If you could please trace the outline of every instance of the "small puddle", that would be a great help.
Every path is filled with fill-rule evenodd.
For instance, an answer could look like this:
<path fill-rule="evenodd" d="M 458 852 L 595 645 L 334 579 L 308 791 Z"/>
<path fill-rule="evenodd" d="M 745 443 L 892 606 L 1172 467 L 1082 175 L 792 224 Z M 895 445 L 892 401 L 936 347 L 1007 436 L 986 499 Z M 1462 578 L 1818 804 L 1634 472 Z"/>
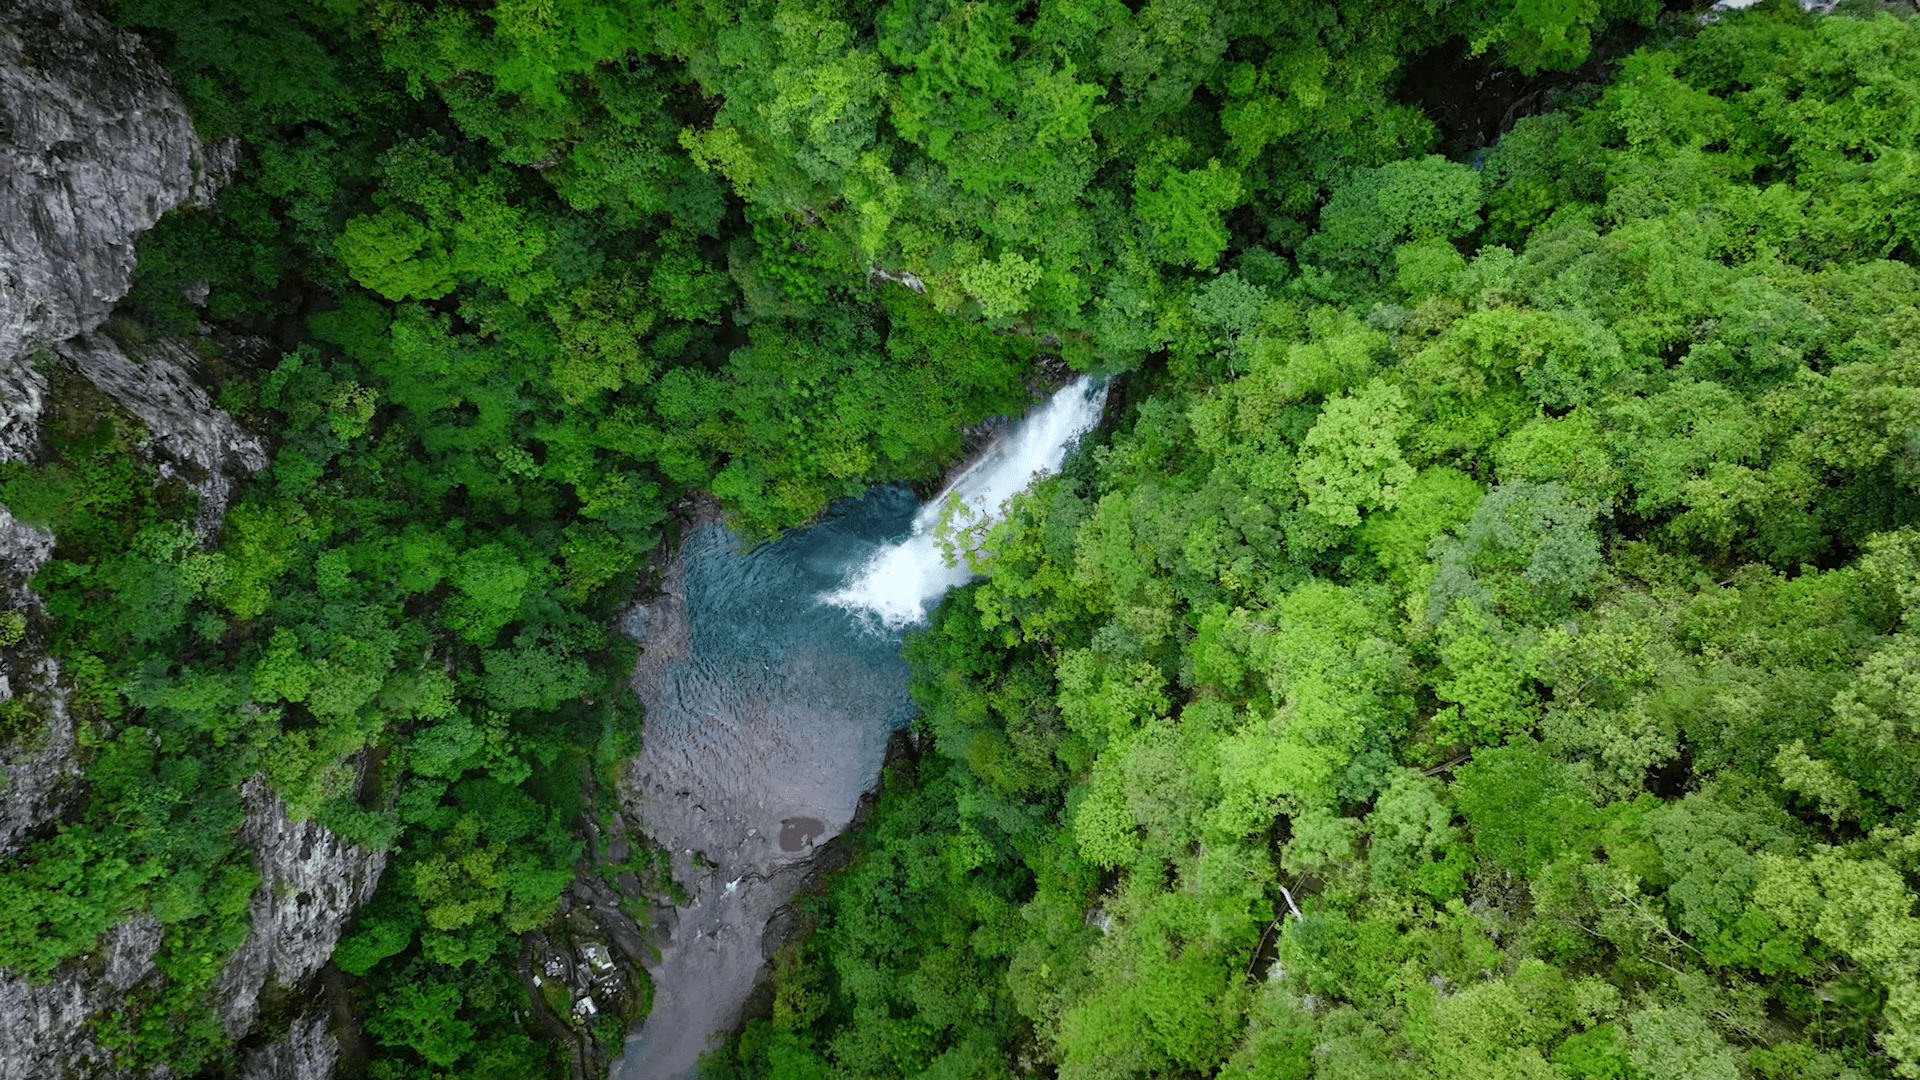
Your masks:
<path fill-rule="evenodd" d="M 812 846 L 813 842 L 825 831 L 825 824 L 818 819 L 805 817 L 783 819 L 779 842 L 781 850 L 785 852 L 799 852 Z"/>

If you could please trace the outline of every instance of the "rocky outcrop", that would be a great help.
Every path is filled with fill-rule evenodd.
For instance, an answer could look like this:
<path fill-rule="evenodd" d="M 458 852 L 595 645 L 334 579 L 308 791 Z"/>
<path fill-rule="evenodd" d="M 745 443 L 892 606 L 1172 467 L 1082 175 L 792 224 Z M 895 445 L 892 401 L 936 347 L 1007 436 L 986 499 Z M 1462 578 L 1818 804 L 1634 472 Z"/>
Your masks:
<path fill-rule="evenodd" d="M 136 36 L 118 31 L 85 0 L 8 0 L 0 5 L 0 462 L 34 460 L 47 452 L 38 426 L 47 410 L 124 409 L 146 430 L 142 452 L 164 479 L 183 481 L 202 496 L 197 531 L 211 541 L 237 478 L 266 465 L 265 445 L 218 408 L 192 378 L 199 359 L 185 341 L 167 338 L 124 346 L 97 332 L 131 285 L 137 238 L 166 212 L 181 205 L 207 205 L 236 162 L 237 143 L 204 148 L 165 71 Z M 386 856 L 347 844 L 315 823 L 290 821 L 286 807 L 257 779 L 244 790 L 249 810 L 241 840 L 254 849 L 262 881 L 251 901 L 252 931 L 221 974 L 215 998 L 228 1034 L 238 1038 L 259 1020 L 262 991 L 308 983 L 326 961 L 343 928 L 376 887 Z M 0 703 L 12 703 L 10 726 L 0 729 L 0 859 L 61 817 L 81 791 L 75 729 L 57 662 L 44 654 L 45 611 L 26 583 L 53 554 L 57 538 L 0 508 Z M 153 961 L 162 939 L 160 924 L 142 913 L 110 929 L 92 956 L 59 969 L 43 984 L 0 970 L 0 1080 L 123 1076 L 95 1037 L 95 1024 L 142 984 L 162 978 Z M 235 1061 L 238 1075 L 256 1080 L 324 1080 L 340 1054 L 324 1012 L 300 1012 L 273 1040 L 254 1039 Z"/>
<path fill-rule="evenodd" d="M 316 822 L 291 820 L 287 806 L 258 776 L 241 788 L 249 812 L 240 839 L 253 850 L 261 881 L 249 905 L 250 935 L 228 962 L 215 987 L 214 997 L 227 1036 L 238 1039 L 257 1019 L 261 991 L 269 985 L 295 989 L 313 977 L 328 960 L 344 928 L 356 910 L 372 897 L 386 863 L 386 853 L 351 845 Z"/>
<path fill-rule="evenodd" d="M 154 957 L 162 940 L 163 926 L 150 916 L 137 916 L 112 928 L 103 939 L 98 976 L 81 967 L 60 970 L 47 982 L 36 986 L 23 977 L 0 969 L 0 1080 L 42 1080 L 59 1077 L 117 1077 L 126 1075 L 112 1066 L 111 1053 L 96 1040 L 91 1021 L 120 1002 L 127 992 L 154 973 Z"/>
<path fill-rule="evenodd" d="M 135 35 L 117 31 L 104 17 L 70 0 L 10 0 L 0 11 L 0 365 L 48 343 L 98 328 L 131 285 L 135 238 L 167 211 L 188 202 L 208 202 L 234 164 L 236 146 L 204 149 L 167 74 Z"/>
<path fill-rule="evenodd" d="M 19 521 L 0 506 L 0 602 L 14 608 L 39 605 L 37 597 L 25 584 L 51 556 L 55 542 L 52 534 Z"/>
<path fill-rule="evenodd" d="M 0 729 L 0 743 L 11 743 L 0 757 L 0 859 L 16 849 L 26 833 L 57 816 L 70 801 L 80 769 L 73 759 L 75 728 L 67 709 L 67 690 L 60 684 L 57 661 L 40 653 L 37 629 L 42 614 L 40 601 L 26 583 L 52 555 L 55 542 L 52 534 L 20 522 L 0 504 L 0 619 L 7 620 L 0 638 L 0 709 L 9 705 L 35 720 L 31 730 L 9 739 L 14 723 Z"/>
<path fill-rule="evenodd" d="M 36 423 L 47 402 L 49 365 L 65 365 L 142 422 L 147 436 L 142 448 L 163 478 L 178 478 L 201 495 L 195 527 L 204 540 L 213 538 L 237 479 L 266 465 L 265 445 L 214 404 L 188 373 L 195 354 L 179 339 L 162 339 L 136 347 L 136 360 L 103 335 L 82 335 L 27 359 L 0 360 L 0 460 L 32 460 L 40 451 Z M 13 850 L 24 834 L 58 816 L 71 798 L 80 769 L 73 760 L 75 733 L 57 663 L 38 650 L 41 604 L 27 583 L 54 552 L 55 536 L 18 520 L 0 504 L 0 619 L 23 619 L 19 642 L 0 632 L 0 704 L 12 701 L 32 714 L 24 735 L 0 728 L 0 854 Z"/>
<path fill-rule="evenodd" d="M 318 1013 L 302 1016 L 294 1021 L 285 1037 L 264 1047 L 246 1051 L 241 1056 L 238 1074 L 240 1080 L 324 1080 L 332 1076 L 340 1055 L 338 1043 L 330 1029 L 326 1016 Z"/>
<path fill-rule="evenodd" d="M 268 462 L 264 443 L 217 406 L 189 374 L 199 361 L 189 344 L 179 338 L 163 337 L 125 351 L 105 335 L 87 334 L 56 345 L 52 352 L 141 421 L 147 432 L 146 452 L 153 457 L 162 479 L 179 478 L 196 490 L 202 500 L 195 527 L 202 539 L 213 538 L 237 479 L 265 467 Z"/>
<path fill-rule="evenodd" d="M 25 459 L 31 456 L 36 439 L 36 422 L 43 408 L 46 388 L 45 376 L 23 357 L 8 358 L 0 355 L 0 463 Z"/>
<path fill-rule="evenodd" d="M 61 341 L 98 328 L 131 284 L 135 239 L 167 211 L 185 203 L 207 204 L 234 164 L 237 145 L 204 149 L 166 72 L 140 42 L 76 0 L 13 0 L 0 6 L 0 462 L 33 459 L 40 449 L 37 422 L 48 401 L 47 367 L 56 353 L 146 423 L 160 468 L 201 490 L 203 536 L 218 519 L 237 470 L 263 466 L 264 450 L 192 385 L 178 347 L 157 342 L 145 363 L 134 362 L 102 338 Z M 39 604 L 24 583 L 51 555 L 54 539 L 0 509 L 0 617 L 28 616 L 25 640 L 0 645 L 0 700 L 28 706 L 38 724 L 0 750 L 0 852 L 10 851 L 24 834 L 59 815 L 79 771 L 72 759 L 75 738 L 56 664 L 36 648 Z"/>
<path fill-rule="evenodd" d="M 68 690 L 60 683 L 57 662 L 47 656 L 34 656 L 29 665 L 15 665 L 12 673 L 0 674 L 0 702 L 17 702 L 34 718 L 35 730 L 10 747 L 0 771 L 5 787 L 0 789 L 0 859 L 12 855 L 34 829 L 61 816 L 79 795 L 77 782 L 82 772 L 74 758 L 77 730 L 67 708 Z"/>
<path fill-rule="evenodd" d="M 212 996 L 228 1036 L 238 1039 L 257 1021 L 262 991 L 271 986 L 296 989 L 319 973 L 353 912 L 372 895 L 385 864 L 385 853 L 354 847 L 314 822 L 292 822 L 285 805 L 257 778 L 243 788 L 249 811 L 241 838 L 253 848 L 261 880 L 250 902 L 251 931 L 221 974 Z M 0 969 L 0 1080 L 41 1080 L 48 1077 L 123 1077 L 94 1036 L 94 1021 L 119 1007 L 130 990 L 157 974 L 153 961 L 163 930 L 152 917 L 141 913 L 109 930 L 93 962 L 60 968 L 49 981 L 36 985 L 22 976 Z M 340 1050 L 324 1013 L 312 1011 L 299 1015 L 280 1039 L 239 1054 L 239 1075 L 247 1080 L 323 1080 L 332 1075 Z M 168 1076 L 163 1067 L 148 1076 Z"/>
<path fill-rule="evenodd" d="M 202 539 L 212 539 L 238 479 L 267 466 L 266 444 L 218 406 L 192 376 L 200 360 L 187 340 L 169 335 L 125 347 L 103 334 L 89 333 L 49 346 L 32 357 L 0 362 L 0 461 L 33 460 L 40 452 L 38 421 L 48 402 L 48 371 L 58 367 L 80 375 L 142 424 L 146 435 L 139 451 L 153 462 L 161 480 L 179 479 L 201 496 L 195 526 Z M 240 339 L 242 347 L 260 347 L 259 339 Z"/>

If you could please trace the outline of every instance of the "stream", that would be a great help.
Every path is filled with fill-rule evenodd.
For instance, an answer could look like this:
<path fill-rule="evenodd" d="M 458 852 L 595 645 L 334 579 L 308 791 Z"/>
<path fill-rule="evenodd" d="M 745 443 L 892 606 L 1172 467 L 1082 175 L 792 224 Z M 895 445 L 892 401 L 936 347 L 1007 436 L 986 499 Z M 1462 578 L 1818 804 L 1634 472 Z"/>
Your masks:
<path fill-rule="evenodd" d="M 1038 406 L 975 459 L 934 499 L 923 505 L 904 487 L 885 486 L 834 507 L 821 522 L 748 550 L 712 511 L 692 522 L 655 598 L 630 610 L 624 628 L 642 644 L 632 684 L 647 709 L 642 753 L 627 765 L 621 800 L 650 836 L 672 854 L 675 877 L 687 887 L 688 903 L 675 909 L 668 942 L 649 969 L 657 990 L 651 1015 L 633 1030 L 611 1072 L 615 1080 L 660 1080 L 694 1076 L 698 1057 L 735 1025 L 764 961 L 762 939 L 768 920 L 807 881 L 815 851 L 850 826 L 860 800 L 879 776 L 889 738 L 915 715 L 899 650 L 903 630 L 922 621 L 946 590 L 970 579 L 965 567 L 947 567 L 935 535 L 942 508 L 958 500 L 978 520 L 994 516 L 1007 498 L 1061 465 L 1074 440 L 1097 424 L 1106 400 L 1104 386 L 1082 377 Z"/>

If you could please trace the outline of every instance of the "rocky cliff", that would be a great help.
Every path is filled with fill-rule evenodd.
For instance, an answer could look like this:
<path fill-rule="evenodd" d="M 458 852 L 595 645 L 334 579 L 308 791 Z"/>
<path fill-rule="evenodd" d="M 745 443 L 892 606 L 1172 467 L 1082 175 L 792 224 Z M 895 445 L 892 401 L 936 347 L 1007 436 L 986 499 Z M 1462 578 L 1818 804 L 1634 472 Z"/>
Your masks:
<path fill-rule="evenodd" d="M 203 147 L 166 73 L 138 40 L 72 0 L 10 0 L 0 11 L 0 362 L 99 326 L 131 285 L 135 238 L 167 211 L 189 201 L 208 201 L 233 165 L 235 146 Z"/>
<path fill-rule="evenodd" d="M 250 902 L 251 933 L 228 963 L 214 989 L 215 998 L 227 1036 L 240 1039 L 258 1018 L 260 993 L 267 987 L 297 988 L 314 976 L 329 959 L 343 929 L 358 908 L 371 899 L 385 865 L 387 853 L 352 846 L 313 821 L 292 821 L 285 804 L 257 777 L 242 788 L 248 811 L 241 839 L 253 848 L 262 880 Z"/>
<path fill-rule="evenodd" d="M 55 661 L 39 652 L 33 628 L 42 612 L 37 598 L 25 583 L 53 553 L 53 534 L 18 521 L 0 504 L 0 617 L 8 617 L 17 630 L 1 641 L 12 641 L 0 647 L 0 705 L 20 698 L 32 704 L 42 720 L 42 729 L 31 739 L 0 749 L 5 778 L 0 790 L 0 860 L 11 854 L 27 832 L 58 816 L 74 794 L 79 768 L 74 759 L 75 729 L 67 711 Z"/>
<path fill-rule="evenodd" d="M 112 1008 L 134 987 L 155 975 L 154 958 L 162 941 L 163 927 L 149 916 L 136 916 L 109 930 L 102 943 L 98 967 L 60 969 L 48 982 L 36 985 L 10 972 L 0 971 L 0 1080 L 43 1080 L 68 1077 L 116 1077 L 126 1075 L 113 1067 L 110 1052 L 97 1042 L 89 1021 Z"/>
<path fill-rule="evenodd" d="M 36 438 L 36 421 L 44 406 L 45 378 L 26 358 L 0 356 L 0 463 L 30 457 Z"/>
<path fill-rule="evenodd" d="M 0 462 L 34 459 L 39 440 L 36 422 L 48 399 L 47 372 L 57 366 L 78 375 L 141 423 L 146 435 L 140 450 L 161 477 L 180 479 L 202 496 L 196 523 L 203 538 L 212 538 L 237 479 L 266 466 L 264 443 L 215 406 L 189 373 L 192 351 L 170 338 L 146 343 L 128 352 L 101 335 L 82 335 L 0 365 Z M 56 536 L 21 520 L 0 504 L 0 617 L 18 629 L 0 625 L 0 703 L 24 697 L 42 725 L 28 737 L 0 746 L 0 857 L 12 852 L 25 834 L 58 817 L 76 792 L 75 735 L 56 661 L 39 650 L 44 612 L 28 582 L 55 552 Z"/>
<path fill-rule="evenodd" d="M 201 497 L 195 527 L 202 539 L 212 540 L 231 495 L 235 480 L 267 466 L 268 459 L 263 442 L 214 405 L 206 391 L 194 382 L 191 372 L 198 359 L 190 346 L 177 338 L 160 338 L 125 350 L 101 334 L 85 334 L 53 346 L 53 354 L 141 421 L 147 436 L 146 451 L 154 461 L 161 479 L 180 478 Z"/>
<path fill-rule="evenodd" d="M 249 811 L 242 837 L 253 846 L 262 881 L 250 902 L 251 932 L 227 964 L 214 991 L 227 1035 L 240 1040 L 258 1020 L 264 990 L 297 990 L 321 970 L 352 913 L 372 895 L 385 863 L 385 854 L 351 846 L 313 822 L 292 822 L 283 803 L 256 779 L 244 789 Z M 58 1077 L 126 1077 L 95 1038 L 92 1021 L 115 1008 L 131 989 L 158 976 L 154 963 L 163 927 L 142 913 L 109 930 L 92 963 L 63 968 L 41 985 L 0 969 L 0 1080 L 41 1080 Z M 297 1013 L 284 1036 L 238 1055 L 241 1080 L 324 1080 L 332 1075 L 340 1050 L 322 1009 L 316 1006 Z M 148 1076 L 169 1077 L 163 1067 Z"/>
<path fill-rule="evenodd" d="M 265 446 L 214 405 L 192 376 L 198 359 L 186 342 L 164 339 L 125 346 L 97 332 L 131 283 L 136 237 L 175 206 L 207 203 L 234 164 L 233 146 L 203 147 L 167 75 L 140 42 L 76 0 L 8 0 L 0 5 L 0 462 L 34 460 L 42 450 L 37 422 L 65 386 L 89 387 L 138 420 L 146 435 L 141 451 L 162 477 L 182 480 L 201 494 L 200 535 L 211 541 L 236 480 L 266 463 Z M 244 1037 L 259 1018 L 263 993 L 298 988 L 321 969 L 353 911 L 372 894 L 384 866 L 384 854 L 352 847 L 313 822 L 295 822 L 264 784 L 254 780 L 244 790 L 248 812 L 241 839 L 253 848 L 262 881 L 250 904 L 251 931 L 217 983 L 222 1020 L 230 1036 Z M 75 728 L 58 664 L 44 652 L 46 614 L 27 582 L 54 552 L 58 538 L 0 508 L 0 704 L 25 698 L 36 728 L 0 748 L 0 866 L 37 832 L 50 827 L 85 794 Z M 41 985 L 0 970 L 0 1080 L 124 1075 L 94 1038 L 93 1023 L 139 985 L 161 977 L 153 963 L 162 928 L 142 914 L 109 930 L 91 960 L 64 968 Z M 235 1064 L 249 1080 L 321 1080 L 333 1072 L 339 1049 L 323 1012 L 296 1010 L 283 1036 L 252 1039 Z"/>

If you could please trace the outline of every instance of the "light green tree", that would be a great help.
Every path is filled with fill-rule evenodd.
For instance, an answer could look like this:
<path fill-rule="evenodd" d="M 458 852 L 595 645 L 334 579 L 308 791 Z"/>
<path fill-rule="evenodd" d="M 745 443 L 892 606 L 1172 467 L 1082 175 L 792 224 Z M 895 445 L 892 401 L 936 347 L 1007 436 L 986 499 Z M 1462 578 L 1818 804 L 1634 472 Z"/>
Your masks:
<path fill-rule="evenodd" d="M 1295 474 L 1310 511 L 1337 525 L 1358 526 L 1362 511 L 1397 507 L 1403 490 L 1414 481 L 1415 471 L 1403 458 L 1399 440 L 1412 424 L 1406 397 L 1400 388 L 1377 378 L 1351 396 L 1345 394 L 1329 399 L 1303 440 Z"/>

